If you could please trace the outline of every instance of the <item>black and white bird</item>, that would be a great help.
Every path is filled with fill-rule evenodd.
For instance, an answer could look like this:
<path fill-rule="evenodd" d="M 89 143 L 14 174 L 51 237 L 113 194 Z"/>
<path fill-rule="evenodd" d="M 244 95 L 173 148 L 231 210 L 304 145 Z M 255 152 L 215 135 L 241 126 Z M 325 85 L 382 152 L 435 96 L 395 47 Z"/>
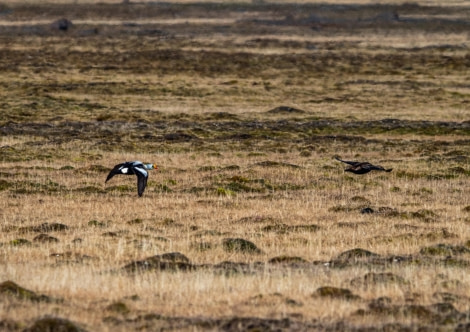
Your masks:
<path fill-rule="evenodd" d="M 157 169 L 157 164 L 145 164 L 139 161 L 128 161 L 130 162 L 125 162 L 114 166 L 114 168 L 110 172 L 107 177 L 105 183 L 111 179 L 115 175 L 121 174 L 128 175 L 137 175 L 137 182 L 138 194 L 140 198 L 145 190 L 147 184 L 148 174 L 147 170 Z"/>
<path fill-rule="evenodd" d="M 338 157 L 335 157 L 335 159 L 341 162 L 351 165 L 351 166 L 346 168 L 345 171 L 354 173 L 355 174 L 365 174 L 371 171 L 375 170 L 380 171 L 390 172 L 392 171 L 391 167 L 390 169 L 386 169 L 379 165 L 372 165 L 371 163 L 367 162 L 347 161 L 343 160 Z"/>

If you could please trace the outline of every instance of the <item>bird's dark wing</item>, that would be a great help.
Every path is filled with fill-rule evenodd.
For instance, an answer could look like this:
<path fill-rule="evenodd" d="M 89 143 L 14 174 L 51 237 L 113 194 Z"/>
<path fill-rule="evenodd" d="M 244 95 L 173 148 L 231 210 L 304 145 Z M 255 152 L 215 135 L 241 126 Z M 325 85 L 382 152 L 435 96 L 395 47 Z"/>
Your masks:
<path fill-rule="evenodd" d="M 115 165 L 113 169 L 111 170 L 106 179 L 105 183 L 111 179 L 114 175 L 121 174 L 126 174 L 122 172 L 123 168 L 125 168 L 127 163 L 120 163 L 122 164 Z"/>
<path fill-rule="evenodd" d="M 138 176 L 137 184 L 138 190 L 138 196 L 140 197 L 142 196 L 147 184 L 147 181 L 148 177 L 140 176 Z"/>
<path fill-rule="evenodd" d="M 356 165 L 360 164 L 360 162 L 354 161 L 347 161 L 343 160 L 338 157 L 335 157 L 335 159 L 339 161 L 353 166 L 358 166 Z"/>
<path fill-rule="evenodd" d="M 375 170 L 389 172 L 393 170 L 391 169 L 386 169 L 383 167 L 379 165 L 373 165 L 369 163 L 365 163 L 361 166 L 364 168 L 371 170 Z"/>
<path fill-rule="evenodd" d="M 138 179 L 137 184 L 139 197 L 142 196 L 147 184 L 148 174 L 148 172 L 147 172 L 142 164 L 138 164 L 133 167 L 134 171 Z"/>

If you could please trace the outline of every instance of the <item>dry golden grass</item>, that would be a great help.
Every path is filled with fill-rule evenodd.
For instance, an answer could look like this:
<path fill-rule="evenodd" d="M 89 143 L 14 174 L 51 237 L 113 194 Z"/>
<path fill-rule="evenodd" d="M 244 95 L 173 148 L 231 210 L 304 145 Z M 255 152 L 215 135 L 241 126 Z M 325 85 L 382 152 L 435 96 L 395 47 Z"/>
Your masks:
<path fill-rule="evenodd" d="M 249 326 L 263 330 L 348 330 L 397 328 L 468 329 L 470 282 L 467 271 L 470 264 L 470 191 L 467 30 L 460 20 L 468 18 L 469 7 L 424 8 L 432 2 L 401 7 L 390 1 L 391 9 L 359 1 L 354 15 L 369 18 L 385 12 L 408 8 L 408 15 L 422 21 L 390 22 L 385 17 L 371 22 L 337 20 L 349 13 L 332 10 L 301 0 L 296 11 L 274 3 L 242 2 L 231 8 L 203 3 L 167 8 L 160 4 L 138 4 L 134 9 L 143 16 L 110 5 L 106 18 L 78 3 L 21 4 L 11 0 L 5 4 L 15 10 L 0 23 L 2 70 L 0 77 L 0 266 L 0 330 L 24 330 L 47 316 L 64 318 L 89 331 L 169 330 L 246 330 Z M 157 163 L 143 197 L 137 197 L 135 177 L 116 176 L 105 185 L 106 172 L 125 159 Z M 332 158 L 337 154 L 348 160 L 365 160 L 394 169 L 391 173 L 351 174 L 343 171 L 345 165 Z M 55 21 L 58 8 L 66 8 L 74 25 L 68 32 L 56 31 L 44 23 Z M 190 262 L 159 259 L 146 270 L 133 269 L 150 257 L 177 252 L 185 255 Z M 327 286 L 348 289 L 360 299 L 317 296 L 318 289 Z M 223 245 L 226 238 L 241 238 L 255 243 L 260 252 Z M 8 293 L 6 280 L 49 298 L 40 300 L 22 290 Z M 314 7 L 326 21 L 300 24 Z M 49 230 L 43 223 L 66 225 L 67 230 Z M 360 249 L 377 254 L 364 258 Z"/>

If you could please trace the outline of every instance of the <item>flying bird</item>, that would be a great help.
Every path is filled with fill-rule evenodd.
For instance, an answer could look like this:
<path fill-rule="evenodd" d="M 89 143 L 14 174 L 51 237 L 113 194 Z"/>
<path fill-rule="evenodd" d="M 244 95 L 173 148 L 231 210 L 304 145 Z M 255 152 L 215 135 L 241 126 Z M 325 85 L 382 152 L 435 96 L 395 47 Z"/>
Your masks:
<path fill-rule="evenodd" d="M 355 174 L 365 174 L 371 171 L 375 170 L 380 171 L 390 172 L 392 171 L 391 167 L 390 169 L 386 169 L 379 165 L 372 165 L 371 163 L 367 162 L 347 161 L 343 160 L 338 157 L 335 157 L 335 159 L 341 162 L 351 165 L 351 166 L 346 168 L 345 171 L 354 173 Z"/>
<path fill-rule="evenodd" d="M 148 174 L 147 170 L 157 169 L 157 164 L 145 164 L 139 161 L 131 161 L 115 165 L 108 175 L 106 179 L 105 183 L 111 179 L 115 175 L 121 174 L 128 175 L 137 175 L 137 182 L 138 196 L 141 197 L 145 189 L 147 184 Z"/>

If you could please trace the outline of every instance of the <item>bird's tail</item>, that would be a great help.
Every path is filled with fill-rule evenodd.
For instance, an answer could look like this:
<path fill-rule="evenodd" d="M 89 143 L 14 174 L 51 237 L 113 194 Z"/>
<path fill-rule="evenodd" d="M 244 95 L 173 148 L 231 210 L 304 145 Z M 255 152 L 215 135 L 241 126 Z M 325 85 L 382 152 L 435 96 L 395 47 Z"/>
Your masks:
<path fill-rule="evenodd" d="M 390 172 L 394 169 L 391 168 L 389 169 L 385 169 L 385 172 Z"/>

